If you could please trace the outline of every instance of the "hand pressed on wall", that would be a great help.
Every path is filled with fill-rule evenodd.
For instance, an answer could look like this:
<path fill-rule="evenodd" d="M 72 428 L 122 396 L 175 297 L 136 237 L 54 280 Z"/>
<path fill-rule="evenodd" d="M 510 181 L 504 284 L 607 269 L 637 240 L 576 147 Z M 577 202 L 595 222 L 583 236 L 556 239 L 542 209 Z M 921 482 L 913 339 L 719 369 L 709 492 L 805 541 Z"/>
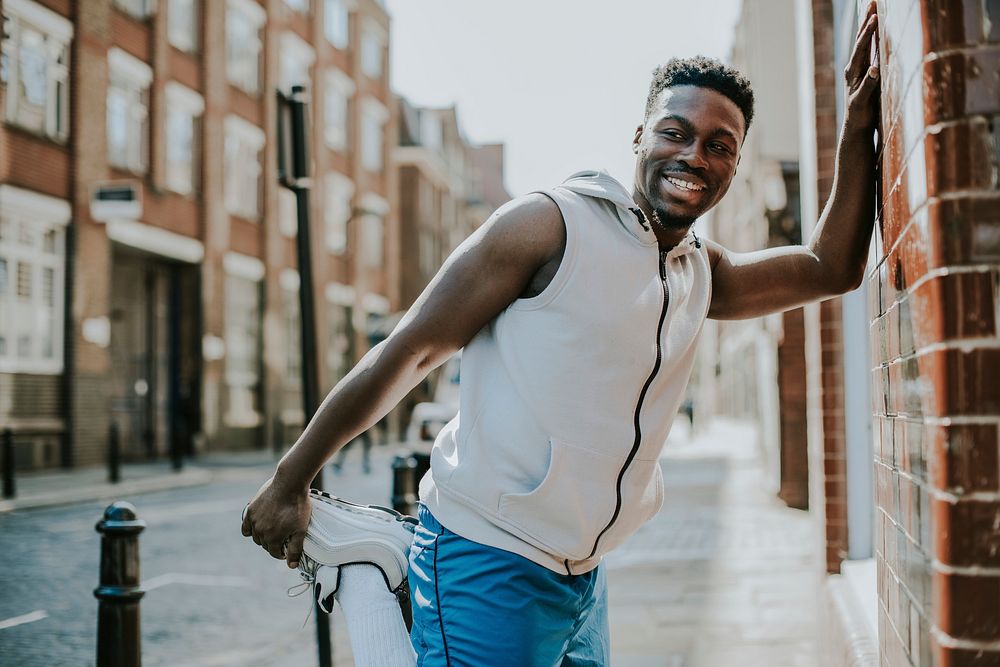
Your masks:
<path fill-rule="evenodd" d="M 868 6 L 865 17 L 859 30 L 849 62 L 844 71 L 847 97 L 847 108 L 845 118 L 845 132 L 862 133 L 870 137 L 870 133 L 876 129 L 879 121 L 880 87 L 880 75 L 878 61 L 878 19 L 876 1 L 872 0 Z"/>

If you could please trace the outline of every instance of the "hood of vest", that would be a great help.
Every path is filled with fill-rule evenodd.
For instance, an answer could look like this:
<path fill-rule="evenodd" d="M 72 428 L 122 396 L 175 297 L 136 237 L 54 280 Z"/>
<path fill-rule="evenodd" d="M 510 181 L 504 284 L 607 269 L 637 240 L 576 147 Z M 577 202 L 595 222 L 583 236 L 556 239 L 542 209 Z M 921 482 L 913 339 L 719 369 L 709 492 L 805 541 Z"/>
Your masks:
<path fill-rule="evenodd" d="M 640 210 L 628 189 L 604 170 L 585 170 L 573 174 L 559 186 L 581 195 L 606 200 L 616 206 L 619 220 L 628 232 L 646 246 L 658 244 L 655 234 L 648 223 L 639 214 Z M 700 247 L 701 243 L 691 228 L 685 237 L 667 255 L 671 258 L 686 254 Z"/>

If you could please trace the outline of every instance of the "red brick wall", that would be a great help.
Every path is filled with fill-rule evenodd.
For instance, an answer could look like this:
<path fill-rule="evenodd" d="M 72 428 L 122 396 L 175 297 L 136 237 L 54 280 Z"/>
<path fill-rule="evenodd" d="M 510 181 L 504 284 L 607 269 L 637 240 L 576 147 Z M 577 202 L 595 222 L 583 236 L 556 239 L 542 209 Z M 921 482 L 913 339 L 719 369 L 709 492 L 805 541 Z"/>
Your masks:
<path fill-rule="evenodd" d="M 997 312 L 1000 285 L 1000 194 L 997 190 L 1000 101 L 1000 4 L 994 0 L 897 0 L 880 3 L 883 86 L 883 148 L 877 270 L 873 271 L 873 374 L 876 447 L 876 543 L 882 665 L 1000 665 L 1000 466 L 998 462 L 998 420 L 1000 416 L 1000 341 Z"/>
<path fill-rule="evenodd" d="M 806 401 L 805 333 L 802 308 L 783 313 L 782 339 L 778 347 L 778 392 L 780 407 L 780 478 L 779 497 L 791 507 L 801 509 L 808 509 L 808 458 L 804 444 L 807 440 Z"/>
<path fill-rule="evenodd" d="M 806 309 L 807 329 L 815 332 L 806 344 L 818 346 L 818 354 L 812 353 L 807 378 L 809 385 L 808 420 L 811 424 L 810 431 L 822 442 L 812 450 L 821 458 L 822 472 L 822 489 L 811 490 L 812 501 L 821 501 L 824 520 L 825 569 L 829 573 L 838 573 L 848 547 L 846 481 L 846 454 L 843 395 L 843 359 L 841 305 L 839 298 Z M 831 191 L 835 169 L 838 128 L 835 90 L 843 81 L 835 65 L 833 4 L 831 0 L 812 0 L 816 140 L 817 148 L 817 210 L 821 210 Z"/>

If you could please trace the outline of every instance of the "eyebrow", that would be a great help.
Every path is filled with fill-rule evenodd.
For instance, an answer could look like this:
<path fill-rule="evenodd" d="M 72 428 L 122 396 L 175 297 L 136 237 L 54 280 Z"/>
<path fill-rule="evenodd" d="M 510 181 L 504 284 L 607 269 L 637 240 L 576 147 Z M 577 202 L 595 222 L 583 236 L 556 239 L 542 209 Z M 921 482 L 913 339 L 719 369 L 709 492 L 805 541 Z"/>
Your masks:
<path fill-rule="evenodd" d="M 662 117 L 656 124 L 664 122 L 671 121 L 675 122 L 681 126 L 687 133 L 695 134 L 695 127 L 686 117 L 674 114 Z M 736 134 L 730 130 L 723 127 L 719 127 L 712 132 L 712 136 L 723 135 L 732 139 L 738 145 L 740 141 Z"/>

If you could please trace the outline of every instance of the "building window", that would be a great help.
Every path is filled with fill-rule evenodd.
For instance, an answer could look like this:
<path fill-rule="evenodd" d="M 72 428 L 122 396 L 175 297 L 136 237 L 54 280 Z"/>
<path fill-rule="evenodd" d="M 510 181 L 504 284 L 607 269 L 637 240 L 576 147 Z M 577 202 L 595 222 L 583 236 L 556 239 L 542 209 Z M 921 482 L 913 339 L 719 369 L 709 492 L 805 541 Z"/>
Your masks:
<path fill-rule="evenodd" d="M 169 0 L 167 16 L 168 29 L 168 40 L 171 45 L 184 52 L 193 53 L 198 49 L 198 33 L 199 23 L 198 18 L 199 0 Z"/>
<path fill-rule="evenodd" d="M 326 0 L 324 6 L 324 30 L 327 41 L 337 48 L 343 50 L 347 48 L 349 43 L 349 10 L 344 0 Z"/>
<path fill-rule="evenodd" d="M 384 52 L 386 41 L 384 29 L 373 23 L 367 23 L 363 31 L 361 42 L 361 69 L 366 76 L 371 79 L 381 79 L 384 67 Z"/>
<path fill-rule="evenodd" d="M 156 4 L 156 0 L 115 0 L 114 4 L 121 10 L 137 19 L 145 19 L 151 16 L 155 12 Z"/>
<path fill-rule="evenodd" d="M 286 92 L 290 92 L 292 86 L 299 85 L 309 87 L 311 82 L 310 69 L 315 60 L 315 52 L 311 46 L 292 32 L 283 32 L 280 37 L 280 74 L 279 87 Z"/>
<path fill-rule="evenodd" d="M 0 371 L 41 374 L 56 374 L 63 371 L 64 229 L 70 218 L 70 207 L 67 202 L 8 185 L 0 185 L 0 314 Z"/>
<path fill-rule="evenodd" d="M 326 175 L 325 188 L 325 237 L 326 247 L 330 252 L 340 254 L 345 252 L 347 248 L 347 227 L 352 214 L 351 203 L 354 192 L 354 183 L 344 175 L 335 172 L 331 172 Z"/>
<path fill-rule="evenodd" d="M 116 167 L 138 173 L 145 173 L 148 163 L 148 146 L 149 140 L 148 121 L 149 88 L 152 78 L 152 71 L 148 64 L 115 47 L 108 52 L 110 79 L 107 95 L 107 141 L 109 162 Z"/>
<path fill-rule="evenodd" d="M 265 141 L 264 133 L 260 128 L 235 115 L 228 115 L 225 120 L 225 148 L 224 155 L 226 208 L 230 213 L 255 220 L 259 212 L 259 184 L 261 169 L 259 155 Z"/>
<path fill-rule="evenodd" d="M 285 313 L 286 337 L 286 353 L 285 378 L 287 386 L 296 389 L 300 388 L 302 379 L 301 354 L 301 339 L 299 297 L 299 273 L 293 269 L 284 269 L 280 276 L 280 285 L 282 290 L 283 302 Z"/>
<path fill-rule="evenodd" d="M 384 163 L 384 126 L 389 116 L 388 111 L 382 104 L 373 98 L 368 97 L 363 100 L 361 119 L 361 148 L 362 152 L 361 159 L 362 165 L 367 171 L 374 172 L 381 171 Z"/>
<path fill-rule="evenodd" d="M 437 249 L 437 239 L 432 230 L 422 228 L 419 232 L 418 251 L 419 256 L 418 261 L 421 274 L 425 277 L 431 276 L 436 272 L 439 263 Z"/>
<path fill-rule="evenodd" d="M 350 303 L 338 303 L 330 302 L 328 306 L 328 326 L 329 338 L 326 353 L 326 362 L 332 384 L 336 384 L 353 368 L 355 349 L 354 341 L 353 316 L 353 309 Z"/>
<path fill-rule="evenodd" d="M 264 271 L 263 264 L 255 258 L 228 252 L 224 257 L 225 279 L 225 378 L 228 394 L 228 408 L 224 419 L 229 426 L 250 427 L 258 425 L 261 419 L 258 391 L 261 379 L 261 288 Z"/>
<path fill-rule="evenodd" d="M 227 77 L 231 83 L 249 93 L 257 93 L 260 85 L 260 55 L 262 47 L 260 31 L 266 19 L 266 14 L 262 6 L 253 0 L 228 0 L 226 16 L 226 57 Z"/>
<path fill-rule="evenodd" d="M 9 0 L 3 4 L 5 16 L 2 47 L 0 51 L 0 81 L 6 84 L 6 117 L 9 122 L 59 141 L 66 140 L 69 130 L 69 63 L 73 26 L 67 19 L 29 0 Z"/>
<path fill-rule="evenodd" d="M 369 268 L 382 268 L 384 261 L 384 222 L 382 216 L 367 214 L 360 218 L 361 225 L 360 230 L 361 237 L 360 250 L 362 264 Z"/>
<path fill-rule="evenodd" d="M 287 188 L 282 187 L 278 189 L 278 201 L 279 231 L 286 237 L 293 238 L 297 236 L 297 202 L 295 193 L 291 190 Z"/>
<path fill-rule="evenodd" d="M 311 12 L 310 0 L 284 0 L 285 5 L 290 9 L 301 14 L 307 14 Z"/>
<path fill-rule="evenodd" d="M 204 106 L 203 99 L 198 93 L 175 82 L 168 82 L 166 89 L 167 112 L 166 117 L 166 184 L 171 190 L 183 194 L 191 194 L 195 190 L 197 174 L 196 163 L 197 148 L 196 136 Z"/>
<path fill-rule="evenodd" d="M 347 151 L 349 143 L 349 102 L 355 91 L 355 84 L 347 75 L 338 69 L 332 68 L 327 71 L 325 83 L 324 110 L 324 134 L 327 146 L 336 150 Z"/>

